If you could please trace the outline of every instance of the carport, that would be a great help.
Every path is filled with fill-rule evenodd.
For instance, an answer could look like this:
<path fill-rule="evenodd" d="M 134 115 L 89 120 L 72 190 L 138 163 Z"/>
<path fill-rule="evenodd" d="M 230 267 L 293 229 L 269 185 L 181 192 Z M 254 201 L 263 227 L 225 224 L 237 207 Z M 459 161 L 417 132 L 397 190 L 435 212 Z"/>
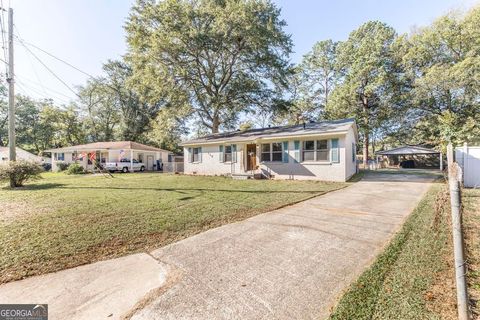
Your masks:
<path fill-rule="evenodd" d="M 415 165 L 416 166 L 424 168 L 433 167 L 433 165 L 429 165 L 433 159 L 437 158 L 439 162 L 437 165 L 441 171 L 443 168 L 443 157 L 442 153 L 436 150 L 418 146 L 413 146 L 407 145 L 387 150 L 376 152 L 378 163 L 379 157 L 386 157 L 388 165 L 400 165 L 403 161 L 410 160 L 414 161 Z"/>

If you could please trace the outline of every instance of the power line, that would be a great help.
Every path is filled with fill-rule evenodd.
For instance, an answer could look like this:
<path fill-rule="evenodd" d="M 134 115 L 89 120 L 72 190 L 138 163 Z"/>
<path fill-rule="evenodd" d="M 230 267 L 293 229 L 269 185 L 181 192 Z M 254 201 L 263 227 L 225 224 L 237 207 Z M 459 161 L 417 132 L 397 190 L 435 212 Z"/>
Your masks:
<path fill-rule="evenodd" d="M 52 95 L 44 94 L 42 92 L 35 88 L 19 80 L 17 80 L 17 85 L 21 88 L 24 93 L 28 95 L 28 91 L 32 92 L 40 96 L 45 99 L 55 99 L 65 104 L 69 104 L 71 102 L 62 98 L 56 97 Z"/>
<path fill-rule="evenodd" d="M 41 81 L 36 69 L 30 56 L 31 55 L 27 55 L 27 57 L 34 73 L 36 78 L 41 86 L 43 91 L 46 93 L 45 88 L 42 81 Z M 14 23 L 14 28 L 18 35 L 18 36 L 16 37 L 21 38 L 18 29 Z M 3 0 L 0 0 L 1 1 Z"/>
<path fill-rule="evenodd" d="M 19 35 L 16 35 L 16 37 L 19 41 L 23 42 L 24 45 L 27 45 L 32 47 L 42 52 L 59 61 L 65 64 L 79 72 L 93 79 L 95 79 L 95 77 L 88 73 L 82 70 L 70 63 L 60 58 L 37 46 L 22 39 L 20 39 Z"/>
<path fill-rule="evenodd" d="M 73 93 L 78 97 L 81 98 L 77 93 L 75 90 L 74 90 L 63 80 L 54 72 L 34 53 L 24 44 L 22 40 L 18 39 L 20 40 L 20 44 L 40 63 L 41 64 L 59 81 Z"/>
<path fill-rule="evenodd" d="M 6 78 L 8 78 L 8 70 L 6 66 L 8 65 L 7 58 L 7 52 L 5 36 L 5 21 L 3 5 L 3 0 L 0 0 L 0 2 L 1 10 L 0 8 L 1 14 L 0 19 L 1 19 L 0 23 L 0 27 L 2 35 L 2 49 L 4 57 L 4 60 L 2 60 L 5 64 L 5 70 Z"/>
<path fill-rule="evenodd" d="M 43 88 L 41 89 L 45 89 L 52 92 L 63 96 L 69 99 L 74 99 L 74 98 L 63 93 L 54 89 L 44 86 L 43 84 L 36 81 L 30 79 L 24 76 L 17 73 L 16 76 L 24 81 L 26 81 L 32 84 L 32 85 L 34 84 Z"/>

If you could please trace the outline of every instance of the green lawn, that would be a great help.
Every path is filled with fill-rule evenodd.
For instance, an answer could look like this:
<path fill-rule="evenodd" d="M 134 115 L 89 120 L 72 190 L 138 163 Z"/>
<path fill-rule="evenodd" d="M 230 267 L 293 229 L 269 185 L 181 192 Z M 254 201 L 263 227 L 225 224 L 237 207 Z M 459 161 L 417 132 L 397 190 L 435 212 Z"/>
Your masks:
<path fill-rule="evenodd" d="M 234 180 L 229 178 L 152 174 L 118 174 L 113 178 L 89 175 L 73 176 L 47 173 L 43 179 L 17 190 L 0 189 L 0 283 L 6 282 L 30 276 L 63 269 L 103 259 L 162 246 L 210 228 L 242 219 L 343 187 L 346 183 L 336 183 L 300 181 Z"/>
<path fill-rule="evenodd" d="M 441 183 L 436 183 L 432 187 L 390 243 L 374 262 L 344 294 L 331 315 L 331 319 L 450 319 L 451 314 L 455 319 L 455 300 L 454 295 L 452 257 L 449 212 L 444 209 L 448 207 L 448 196 L 445 185 Z"/>

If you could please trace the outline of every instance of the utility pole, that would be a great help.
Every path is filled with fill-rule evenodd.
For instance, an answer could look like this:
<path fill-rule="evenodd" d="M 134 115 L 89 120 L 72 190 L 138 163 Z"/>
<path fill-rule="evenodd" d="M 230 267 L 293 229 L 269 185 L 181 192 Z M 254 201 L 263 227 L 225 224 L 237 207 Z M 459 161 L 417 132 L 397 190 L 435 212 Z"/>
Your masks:
<path fill-rule="evenodd" d="M 14 85 L 14 63 L 13 40 L 13 9 L 9 7 L 9 16 L 8 23 L 9 27 L 8 34 L 8 47 L 9 51 L 8 68 L 8 76 L 7 81 L 9 85 L 9 89 L 8 118 L 9 129 L 8 133 L 9 143 L 9 161 L 16 161 L 15 122 L 15 108 Z M 11 187 L 15 187 L 13 177 L 10 182 Z"/>
<path fill-rule="evenodd" d="M 8 76 L 7 81 L 9 85 L 8 117 L 9 129 L 8 133 L 9 143 L 9 161 L 16 161 L 15 122 L 15 108 L 14 85 L 14 63 L 13 40 L 13 9 L 9 7 L 9 16 L 8 23 L 9 27 L 8 34 L 8 47 L 9 51 L 8 68 Z M 14 187 L 14 183 L 13 178 L 10 182 L 11 186 Z"/>

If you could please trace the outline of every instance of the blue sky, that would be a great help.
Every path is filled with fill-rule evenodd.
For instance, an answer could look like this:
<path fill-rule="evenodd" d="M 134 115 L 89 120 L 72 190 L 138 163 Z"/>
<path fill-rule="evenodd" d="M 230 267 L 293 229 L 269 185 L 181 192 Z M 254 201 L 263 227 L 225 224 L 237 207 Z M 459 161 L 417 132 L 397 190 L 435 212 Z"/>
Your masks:
<path fill-rule="evenodd" d="M 11 0 L 10 4 L 14 11 L 14 19 L 17 32 L 21 38 L 67 61 L 93 76 L 101 74 L 102 63 L 109 59 L 119 58 L 126 51 L 125 38 L 123 27 L 133 1 L 126 0 Z M 288 24 L 286 31 L 292 35 L 295 52 L 292 56 L 292 61 L 297 62 L 307 53 L 315 42 L 326 39 L 345 40 L 350 32 L 368 20 L 380 20 L 391 25 L 400 33 L 409 32 L 413 26 L 426 26 L 437 17 L 453 9 L 466 10 L 479 0 L 326 0 L 274 0 L 282 9 L 282 15 Z M 26 93 L 36 98 L 50 96 L 60 103 L 65 103 L 76 96 L 44 68 L 19 42 L 15 42 L 15 65 L 17 77 L 17 92 Z M 30 48 L 43 62 L 72 88 L 85 82 L 88 77 L 68 67 L 36 49 Z M 8 0 L 1 0 L 4 7 L 8 7 Z"/>

